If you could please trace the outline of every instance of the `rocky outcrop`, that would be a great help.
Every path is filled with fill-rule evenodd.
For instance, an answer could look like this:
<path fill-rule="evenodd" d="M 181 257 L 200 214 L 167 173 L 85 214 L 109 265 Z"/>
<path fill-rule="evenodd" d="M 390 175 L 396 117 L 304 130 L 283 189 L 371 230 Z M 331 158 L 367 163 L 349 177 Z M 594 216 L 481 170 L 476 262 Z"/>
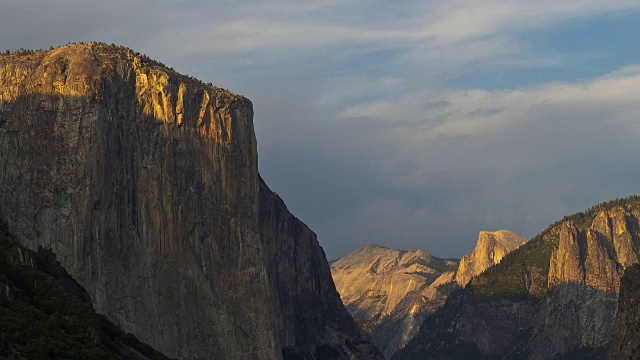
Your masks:
<path fill-rule="evenodd" d="M 482 231 L 479 233 L 477 243 L 472 253 L 466 255 L 460 260 L 460 264 L 456 273 L 456 281 L 459 285 L 464 287 L 470 281 L 472 277 L 478 275 L 488 268 L 498 263 L 505 255 L 526 243 L 527 239 L 514 232 L 506 230 L 500 230 L 494 232 Z"/>
<path fill-rule="evenodd" d="M 282 351 L 310 353 L 319 345 L 357 357 L 360 345 L 354 322 L 339 302 L 322 249 L 311 231 L 288 212 L 284 205 L 259 178 L 251 102 L 243 97 L 184 76 L 127 49 L 93 43 L 66 46 L 51 51 L 0 56 L 0 216 L 23 245 L 31 249 L 46 248 L 56 253 L 61 264 L 86 288 L 97 311 L 171 357 L 186 359 L 281 359 Z"/>
<path fill-rule="evenodd" d="M 369 245 L 350 253 L 331 264 L 331 272 L 342 301 L 353 316 L 360 324 L 370 340 L 381 349 L 388 359 L 414 336 L 424 318 L 441 306 L 449 293 L 455 285 L 453 281 L 457 260 L 437 259 L 425 250 L 407 251 L 397 250 L 374 245 Z"/>
<path fill-rule="evenodd" d="M 636 264 L 629 267 L 625 270 L 621 282 L 614 334 L 607 356 L 607 360 L 627 360 L 640 358 L 640 266 Z"/>
<path fill-rule="evenodd" d="M 433 257 L 426 250 L 406 251 L 385 248 L 378 245 L 369 245 L 355 251 L 332 263 L 331 270 L 336 286 L 347 309 L 360 324 L 368 339 L 381 349 L 387 358 L 406 345 L 417 333 L 421 323 L 432 313 L 443 305 L 448 295 L 459 286 L 464 286 L 472 278 L 498 262 L 508 253 L 526 243 L 526 239 L 511 231 L 501 230 L 494 232 L 480 231 L 476 247 L 472 253 L 464 256 L 462 260 L 449 259 L 445 260 Z"/>
<path fill-rule="evenodd" d="M 448 358 L 462 354 L 469 358 L 520 358 L 541 359 L 564 358 L 603 358 L 612 338 L 622 269 L 637 259 L 640 247 L 640 197 L 631 197 L 599 205 L 587 212 L 569 216 L 554 224 L 534 239 L 503 258 L 501 262 L 476 277 L 462 290 L 451 295 L 446 304 L 423 323 L 419 333 L 395 358 L 400 359 Z"/>

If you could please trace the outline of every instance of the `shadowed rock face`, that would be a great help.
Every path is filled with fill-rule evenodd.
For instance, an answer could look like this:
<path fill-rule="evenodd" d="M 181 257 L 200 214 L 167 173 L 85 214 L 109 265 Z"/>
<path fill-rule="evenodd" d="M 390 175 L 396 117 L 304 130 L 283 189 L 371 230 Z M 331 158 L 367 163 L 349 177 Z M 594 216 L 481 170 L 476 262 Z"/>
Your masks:
<path fill-rule="evenodd" d="M 459 285 L 464 287 L 470 281 L 472 277 L 478 275 L 491 266 L 498 263 L 505 255 L 523 245 L 527 240 L 518 234 L 514 232 L 506 230 L 500 230 L 495 232 L 481 231 L 479 234 L 476 246 L 472 253 L 466 255 L 460 260 L 460 264 L 456 273 L 456 281 Z"/>
<path fill-rule="evenodd" d="M 283 201 L 260 180 L 260 209 L 259 224 L 261 236 L 267 245 L 266 251 L 271 254 L 268 265 L 268 270 L 272 287 L 276 290 L 278 305 L 278 329 L 284 349 L 284 358 L 289 360 L 328 359 L 362 359 L 383 360 L 383 355 L 369 343 L 360 339 L 360 331 L 340 300 L 339 295 L 332 280 L 330 270 L 324 253 L 312 231 L 288 211 Z"/>
<path fill-rule="evenodd" d="M 606 359 L 613 360 L 623 360 L 640 358 L 640 266 L 636 264 L 631 266 L 626 269 L 621 280 L 618 307 L 615 324 L 615 333 Z"/>
<path fill-rule="evenodd" d="M 338 299 L 323 252 L 311 230 L 295 218 L 259 178 L 251 102 L 243 97 L 184 76 L 125 49 L 98 44 L 69 45 L 52 51 L 0 56 L 0 215 L 22 244 L 33 249 L 40 247 L 51 249 L 68 272 L 86 288 L 97 311 L 169 356 L 181 358 L 274 359 L 282 357 L 282 348 L 314 346 L 316 342 L 347 351 L 345 340 L 359 338 L 357 327 Z"/>
<path fill-rule="evenodd" d="M 35 252 L 18 245 L 13 238 L 6 230 L 6 226 L 0 219 L 0 325 L 0 356 L 4 359 L 71 359 L 170 360 L 129 334 L 125 334 L 103 316 L 95 313 L 88 294 L 60 265 L 50 251 L 41 249 Z"/>
<path fill-rule="evenodd" d="M 453 288 L 454 271 L 458 261 L 434 258 L 426 250 L 404 251 L 386 248 L 376 245 L 369 245 L 344 256 L 331 264 L 331 272 L 337 288 L 345 305 L 356 320 L 361 322 L 362 327 L 368 338 L 383 351 L 384 355 L 388 358 L 414 336 L 425 317 L 443 304 L 446 297 Z"/>
<path fill-rule="evenodd" d="M 640 245 L 640 197 L 632 197 L 599 205 L 588 212 L 572 215 L 552 225 L 540 235 L 503 258 L 501 262 L 474 278 L 464 289 L 451 295 L 445 305 L 423 323 L 418 334 L 394 359 L 451 358 L 462 356 L 469 358 L 520 358 L 541 359 L 564 358 L 603 358 L 612 338 L 621 277 L 624 266 L 637 261 Z"/>

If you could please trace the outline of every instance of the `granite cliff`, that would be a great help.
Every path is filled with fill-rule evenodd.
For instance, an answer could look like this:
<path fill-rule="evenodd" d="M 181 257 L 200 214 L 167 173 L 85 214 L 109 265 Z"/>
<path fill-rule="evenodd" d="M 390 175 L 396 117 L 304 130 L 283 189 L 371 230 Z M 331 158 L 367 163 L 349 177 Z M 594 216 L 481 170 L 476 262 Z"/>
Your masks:
<path fill-rule="evenodd" d="M 126 334 L 103 316 L 96 313 L 91 304 L 91 299 L 83 288 L 69 276 L 56 260 L 54 254 L 49 251 L 41 249 L 35 252 L 20 246 L 7 231 L 6 226 L 0 220 L 0 325 L 0 359 L 111 359 L 162 360 L 167 358 L 130 334 Z"/>
<path fill-rule="evenodd" d="M 376 245 L 367 245 L 331 263 L 331 272 L 337 289 L 346 308 L 360 324 L 368 339 L 381 349 L 387 359 L 414 336 L 425 317 L 443 304 L 445 299 L 452 287 L 454 272 L 458 264 L 457 260 L 440 259 L 433 257 L 426 250 L 404 251 L 387 248 Z"/>
<path fill-rule="evenodd" d="M 635 196 L 598 205 L 586 212 L 568 216 L 552 225 L 535 238 L 503 258 L 501 262 L 473 278 L 466 287 L 453 293 L 442 307 L 423 323 L 418 334 L 394 359 L 451 358 L 527 358 L 534 359 L 571 358 L 603 358 L 612 339 L 621 277 L 624 268 L 638 261 L 640 245 L 640 198 Z"/>
<path fill-rule="evenodd" d="M 337 289 L 346 308 L 358 322 L 369 340 L 382 350 L 387 359 L 408 343 L 417 333 L 421 323 L 431 314 L 443 305 L 446 299 L 454 289 L 465 285 L 472 278 L 498 262 L 508 253 L 525 243 L 526 239 L 511 231 L 500 230 L 495 232 L 481 231 L 478 236 L 477 244 L 472 253 L 464 256 L 461 261 L 454 259 L 438 259 L 425 250 L 405 251 L 386 248 L 376 245 L 369 245 L 350 253 L 331 264 L 331 271 Z"/>
<path fill-rule="evenodd" d="M 468 254 L 462 257 L 455 277 L 456 281 L 459 285 L 464 287 L 470 281 L 472 277 L 478 275 L 488 268 L 498 263 L 505 255 L 523 245 L 527 240 L 518 234 L 514 232 L 506 230 L 500 230 L 495 232 L 481 231 L 479 234 L 476 246 L 471 254 Z"/>
<path fill-rule="evenodd" d="M 357 326 L 339 301 L 324 254 L 313 232 L 292 215 L 259 177 L 252 105 L 246 98 L 180 74 L 130 50 L 91 42 L 66 46 L 49 51 L 29 52 L 0 56 L 0 217 L 24 247 L 50 249 L 69 273 L 86 289 L 96 310 L 124 329 L 171 357 L 186 359 L 278 359 L 284 356 L 375 358 L 380 356 L 372 346 L 360 340 Z"/>

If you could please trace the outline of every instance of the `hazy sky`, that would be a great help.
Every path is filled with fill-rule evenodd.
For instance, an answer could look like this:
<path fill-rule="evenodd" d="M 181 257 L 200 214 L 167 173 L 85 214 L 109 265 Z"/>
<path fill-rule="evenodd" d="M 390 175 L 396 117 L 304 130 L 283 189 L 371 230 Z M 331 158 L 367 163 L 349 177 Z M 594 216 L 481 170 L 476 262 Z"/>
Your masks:
<path fill-rule="evenodd" d="M 315 230 L 330 260 L 370 242 L 397 248 L 424 248 L 441 257 L 457 257 L 472 250 L 479 230 L 510 229 L 530 238 L 560 217 L 613 198 L 640 192 L 640 2 L 619 0 L 539 0 L 485 1 L 481 0 L 407 1 L 349 0 L 333 1 L 98 1 L 0 1 L 0 49 L 47 48 L 72 42 L 96 40 L 128 46 L 187 74 L 247 96 L 254 104 L 260 171 L 271 188 L 283 197 L 290 210 Z"/>

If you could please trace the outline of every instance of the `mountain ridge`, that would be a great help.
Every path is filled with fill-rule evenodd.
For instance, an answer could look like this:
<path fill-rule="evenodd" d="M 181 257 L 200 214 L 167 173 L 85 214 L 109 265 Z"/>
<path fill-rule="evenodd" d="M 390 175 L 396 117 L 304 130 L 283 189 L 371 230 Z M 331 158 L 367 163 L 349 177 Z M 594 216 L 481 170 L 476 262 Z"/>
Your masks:
<path fill-rule="evenodd" d="M 464 259 L 468 265 L 457 259 L 439 259 L 424 249 L 408 250 L 400 250 L 386 247 L 376 244 L 371 244 L 355 250 L 331 263 L 331 269 L 336 287 L 346 308 L 360 324 L 368 339 L 378 346 L 388 359 L 415 336 L 422 321 L 444 304 L 446 298 L 454 289 L 467 284 L 460 282 L 462 272 L 467 282 L 495 262 L 499 262 L 504 255 L 526 241 L 519 234 L 506 230 L 492 231 L 480 231 L 476 246 L 471 254 L 465 255 Z"/>
<path fill-rule="evenodd" d="M 417 336 L 403 349 L 395 355 L 393 359 L 446 358 L 463 355 L 472 358 L 497 357 L 525 357 L 535 359 L 584 357 L 589 358 L 603 358 L 611 340 L 617 306 L 621 261 L 630 262 L 638 256 L 640 197 L 634 196 L 599 204 L 586 211 L 564 217 L 550 226 L 520 248 L 506 255 L 500 263 L 488 269 L 473 279 L 467 287 L 452 294 L 445 305 L 423 323 Z"/>
<path fill-rule="evenodd" d="M 488 268 L 500 262 L 504 256 L 526 243 L 526 239 L 518 234 L 508 230 L 486 231 L 479 231 L 477 243 L 472 253 L 465 255 L 461 258 L 459 267 L 456 273 L 456 282 L 463 287 L 475 276 L 481 273 Z"/>
<path fill-rule="evenodd" d="M 259 175 L 252 103 L 244 97 L 182 75 L 128 49 L 100 43 L 71 44 L 48 51 L 1 55 L 0 59 L 0 216 L 24 247 L 51 249 L 68 272 L 86 288 L 97 311 L 169 356 L 186 359 L 205 358 L 276 359 L 286 356 L 318 357 L 322 349 L 338 356 L 378 358 L 375 348 L 361 341 L 356 324 L 341 304 L 330 275 L 326 257 L 313 232 L 287 210 L 282 200 L 270 191 Z"/>
<path fill-rule="evenodd" d="M 432 256 L 428 251 L 422 249 L 412 250 L 398 250 L 373 244 L 365 246 L 350 253 L 331 263 L 332 276 L 342 300 L 347 309 L 360 324 L 368 339 L 378 346 L 387 358 L 411 337 L 424 316 L 442 301 L 444 295 L 439 292 L 437 285 L 430 286 L 445 276 L 452 279 L 451 272 L 457 265 L 457 261 L 440 259 Z"/>

